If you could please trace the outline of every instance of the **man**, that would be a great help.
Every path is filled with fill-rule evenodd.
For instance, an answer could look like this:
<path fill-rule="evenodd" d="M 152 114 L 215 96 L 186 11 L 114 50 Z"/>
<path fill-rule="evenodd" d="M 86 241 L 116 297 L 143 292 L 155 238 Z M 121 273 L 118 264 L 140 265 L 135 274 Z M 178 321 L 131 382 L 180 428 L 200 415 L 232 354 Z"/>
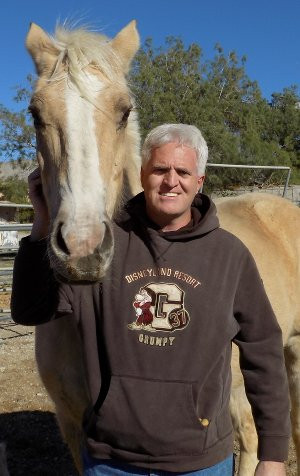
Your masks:
<path fill-rule="evenodd" d="M 85 423 L 87 449 L 84 459 L 85 475 L 166 474 L 232 475 L 232 431 L 229 408 L 231 340 L 240 346 L 242 367 L 245 372 L 246 386 L 259 432 L 259 462 L 255 476 L 283 476 L 289 436 L 289 404 L 280 330 L 264 290 L 255 264 L 247 249 L 238 239 L 219 227 L 214 204 L 204 194 L 196 194 L 203 184 L 207 153 L 207 146 L 199 130 L 192 125 L 168 124 L 155 128 L 147 137 L 143 146 L 141 180 L 144 192 L 130 200 L 115 227 L 115 250 L 113 262 L 101 285 L 76 286 L 62 285 L 59 300 L 51 273 L 47 267 L 49 279 L 38 292 L 47 297 L 34 306 L 32 300 L 35 290 L 27 286 L 25 297 L 21 287 L 22 275 L 26 277 L 26 253 L 44 254 L 44 242 L 32 243 L 46 235 L 48 226 L 47 211 L 38 193 L 39 177 L 33 177 L 30 182 L 31 197 L 35 207 L 36 216 L 30 242 L 24 240 L 16 260 L 15 279 L 12 301 L 13 319 L 24 324 L 38 322 L 42 315 L 49 319 L 59 317 L 63 309 L 70 309 L 70 319 L 75 318 L 84 330 L 88 322 L 96 322 L 102 345 L 102 361 L 90 363 L 91 368 L 101 369 L 101 391 L 93 397 L 94 412 Z M 34 262 L 35 273 L 45 274 L 45 259 Z M 85 348 L 89 352 L 90 342 L 84 342 Z M 262 352 L 258 366 L 257 352 Z"/>

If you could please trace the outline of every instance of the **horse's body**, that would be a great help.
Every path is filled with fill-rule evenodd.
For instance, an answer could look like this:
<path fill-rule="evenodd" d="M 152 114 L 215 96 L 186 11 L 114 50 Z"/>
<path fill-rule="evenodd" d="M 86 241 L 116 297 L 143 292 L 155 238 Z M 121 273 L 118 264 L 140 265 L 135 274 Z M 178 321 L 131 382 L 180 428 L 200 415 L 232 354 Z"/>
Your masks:
<path fill-rule="evenodd" d="M 64 33 L 54 42 L 37 26 L 32 26 L 27 39 L 27 46 L 35 62 L 39 76 L 31 105 L 37 129 L 38 157 L 42 172 L 43 185 L 51 219 L 51 230 L 49 249 L 52 266 L 68 280 L 95 280 L 103 276 L 110 262 L 113 251 L 110 219 L 118 204 L 125 171 L 133 194 L 139 190 L 138 134 L 134 117 L 128 116 L 132 104 L 124 76 L 139 44 L 134 23 L 130 23 L 110 43 L 93 35 L 92 47 L 88 33 Z M 300 393 L 299 361 L 300 355 L 300 304 L 296 289 L 299 281 L 300 255 L 300 211 L 285 200 L 259 194 L 220 202 L 218 208 L 222 226 L 242 239 L 253 253 L 264 281 L 268 293 L 282 328 L 286 350 L 293 407 L 292 417 L 296 447 L 300 453 L 299 414 L 298 404 Z M 56 407 L 57 417 L 63 434 L 69 445 L 78 468 L 81 468 L 82 419 L 84 412 L 90 404 L 90 397 L 80 332 L 71 319 L 63 318 L 38 326 L 36 334 L 36 352 L 40 375 Z M 245 396 L 238 366 L 234 357 L 233 364 L 233 383 L 232 410 L 234 423 L 241 443 L 241 476 L 253 475 L 256 462 L 256 439 L 249 408 Z M 101 67 L 100 60 L 113 65 Z"/>
<path fill-rule="evenodd" d="M 283 339 L 287 371 L 289 380 L 291 401 L 291 414 L 293 434 L 297 454 L 298 468 L 298 476 L 300 475 L 300 326 L 300 295 L 299 291 L 300 273 L 300 209 L 287 200 L 271 195 L 256 193 L 242 196 L 237 198 L 220 200 L 217 204 L 218 214 L 221 226 L 240 238 L 250 250 L 255 259 L 267 293 L 283 333 Z M 239 472 L 240 476 L 252 476 L 257 462 L 257 440 L 250 407 L 246 397 L 241 373 L 239 369 L 238 354 L 237 350 L 233 349 L 232 369 L 233 381 L 231 399 L 231 413 L 241 448 Z"/>

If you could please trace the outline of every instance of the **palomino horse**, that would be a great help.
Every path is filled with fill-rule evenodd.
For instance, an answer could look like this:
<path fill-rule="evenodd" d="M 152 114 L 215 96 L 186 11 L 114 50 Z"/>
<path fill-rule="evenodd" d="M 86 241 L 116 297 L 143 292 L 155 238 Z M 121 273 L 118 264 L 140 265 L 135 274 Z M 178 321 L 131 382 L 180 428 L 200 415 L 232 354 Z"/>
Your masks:
<path fill-rule="evenodd" d="M 139 44 L 135 23 L 131 22 L 112 40 L 80 30 L 71 32 L 59 30 L 55 38 L 51 40 L 40 27 L 32 25 L 27 38 L 27 47 L 34 60 L 39 76 L 30 106 L 35 122 L 37 133 L 38 158 L 42 173 L 43 184 L 51 220 L 51 232 L 49 242 L 49 253 L 53 268 L 69 280 L 96 280 L 102 277 L 110 263 L 113 247 L 110 219 L 119 202 L 123 178 L 126 174 L 133 195 L 139 190 L 138 134 L 130 95 L 124 77 Z M 254 194 L 220 202 L 218 208 L 222 226 L 242 239 L 254 254 L 268 293 L 283 330 L 291 392 L 294 438 L 300 462 L 300 436 L 298 403 L 300 394 L 299 359 L 300 354 L 299 323 L 299 298 L 297 292 L 300 270 L 300 211 L 290 203 L 279 198 Z M 75 324 L 69 319 L 63 318 L 38 326 L 36 334 L 36 352 L 40 375 L 54 403 L 61 430 L 69 445 L 79 471 L 81 467 L 81 423 L 84 412 L 90 404 L 91 381 L 85 372 L 84 353 L 80 334 Z M 256 462 L 256 442 L 255 431 L 235 357 L 233 363 L 233 380 L 232 411 L 234 424 L 241 443 L 241 465 L 239 471 L 240 476 L 253 475 Z"/>
<path fill-rule="evenodd" d="M 55 38 L 51 38 L 38 26 L 32 23 L 27 37 L 26 46 L 34 61 L 38 75 L 38 79 L 29 108 L 33 116 L 37 139 L 37 156 L 42 175 L 43 188 L 47 202 L 51 224 L 51 231 L 48 250 L 52 267 L 67 280 L 98 280 L 103 276 L 110 263 L 113 251 L 113 238 L 111 230 L 111 217 L 120 202 L 125 175 L 132 194 L 136 194 L 140 189 L 139 173 L 140 169 L 138 125 L 132 97 L 126 83 L 126 77 L 131 61 L 139 47 L 139 37 L 133 20 L 113 40 L 82 30 L 68 31 L 62 28 L 57 29 Z M 82 415 L 90 400 L 84 368 L 80 339 L 77 329 L 61 318 L 57 323 L 38 326 L 36 334 L 36 356 L 41 377 L 55 404 L 58 421 L 62 432 L 71 449 L 76 465 L 80 470 L 81 452 L 81 425 Z"/>

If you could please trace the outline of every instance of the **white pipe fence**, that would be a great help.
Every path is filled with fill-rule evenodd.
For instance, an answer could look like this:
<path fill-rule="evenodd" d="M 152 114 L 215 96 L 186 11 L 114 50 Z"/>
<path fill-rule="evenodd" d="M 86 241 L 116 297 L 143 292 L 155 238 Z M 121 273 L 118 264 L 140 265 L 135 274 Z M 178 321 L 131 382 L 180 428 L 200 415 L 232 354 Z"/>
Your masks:
<path fill-rule="evenodd" d="M 14 223 L 8 223 L 6 224 L 0 223 L 0 232 L 3 231 L 30 231 L 32 227 L 32 224 L 30 223 L 26 224 Z"/>

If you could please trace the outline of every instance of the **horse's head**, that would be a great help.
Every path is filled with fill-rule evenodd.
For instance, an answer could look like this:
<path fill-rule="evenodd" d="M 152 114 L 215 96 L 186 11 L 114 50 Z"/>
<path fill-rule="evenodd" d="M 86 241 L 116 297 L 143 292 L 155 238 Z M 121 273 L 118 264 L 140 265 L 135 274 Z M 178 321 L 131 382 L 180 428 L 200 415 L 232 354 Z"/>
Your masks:
<path fill-rule="evenodd" d="M 80 29 L 71 31 L 58 27 L 54 38 L 49 37 L 39 26 L 32 24 L 25 43 L 35 63 L 38 78 L 29 108 L 33 116 L 37 139 L 37 156 L 42 174 L 43 188 L 47 203 L 51 222 L 49 253 L 53 268 L 67 280 L 97 280 L 103 276 L 110 262 L 113 251 L 113 241 L 111 219 L 119 199 L 125 170 L 132 176 L 139 173 L 139 139 L 136 114 L 133 110 L 133 102 L 124 77 L 128 71 L 131 61 L 139 46 L 139 37 L 133 20 L 112 41 L 103 36 Z"/>

